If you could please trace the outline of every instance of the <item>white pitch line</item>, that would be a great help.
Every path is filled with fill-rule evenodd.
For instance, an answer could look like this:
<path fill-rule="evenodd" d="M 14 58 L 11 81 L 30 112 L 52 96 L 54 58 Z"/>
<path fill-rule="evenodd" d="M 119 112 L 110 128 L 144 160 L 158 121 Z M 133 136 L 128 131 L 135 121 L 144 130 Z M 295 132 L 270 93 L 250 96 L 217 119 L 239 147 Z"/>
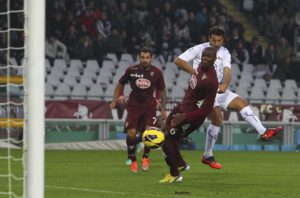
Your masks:
<path fill-rule="evenodd" d="M 52 186 L 46 185 L 45 188 L 49 188 L 65 190 L 78 191 L 87 192 L 104 193 L 114 194 L 129 195 L 133 195 L 131 194 L 143 196 L 160 197 L 164 197 L 167 195 L 157 195 L 141 193 L 127 192 L 111 191 L 103 190 L 99 190 L 84 188 L 70 187 L 56 186 Z"/>
<path fill-rule="evenodd" d="M 172 194 L 174 195 L 168 195 L 150 194 L 143 193 L 125 192 L 113 191 L 103 190 L 99 190 L 84 188 L 70 187 L 56 186 L 52 186 L 46 185 L 45 188 L 49 188 L 65 190 L 76 191 L 88 192 L 103 193 L 113 194 L 130 195 L 138 195 L 144 197 L 144 196 L 151 197 L 163 197 L 170 196 L 172 197 L 183 196 L 181 195 Z M 200 198 L 203 196 L 199 197 L 200 196 L 194 197 L 194 196 L 186 195 L 187 196 L 190 198 Z"/>

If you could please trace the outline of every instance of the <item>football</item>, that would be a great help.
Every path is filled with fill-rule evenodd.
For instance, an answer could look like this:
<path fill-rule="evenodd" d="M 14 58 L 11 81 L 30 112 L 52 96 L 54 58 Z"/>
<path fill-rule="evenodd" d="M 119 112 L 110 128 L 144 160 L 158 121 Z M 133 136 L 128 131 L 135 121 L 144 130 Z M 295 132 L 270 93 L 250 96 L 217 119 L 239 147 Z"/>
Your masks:
<path fill-rule="evenodd" d="M 163 143 L 165 139 L 164 133 L 158 128 L 154 127 L 149 127 L 151 128 L 146 129 L 143 134 L 142 139 L 143 142 L 146 147 L 153 149 L 159 148 Z"/>

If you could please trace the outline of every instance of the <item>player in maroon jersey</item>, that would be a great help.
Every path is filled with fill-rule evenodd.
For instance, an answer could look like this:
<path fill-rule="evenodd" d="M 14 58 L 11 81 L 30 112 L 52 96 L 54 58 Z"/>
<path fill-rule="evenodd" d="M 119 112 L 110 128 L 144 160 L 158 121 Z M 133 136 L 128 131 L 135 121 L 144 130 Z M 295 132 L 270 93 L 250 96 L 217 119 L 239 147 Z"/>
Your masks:
<path fill-rule="evenodd" d="M 181 103 L 172 110 L 166 121 L 166 127 L 164 131 L 166 131 L 166 139 L 162 147 L 165 156 L 165 160 L 171 171 L 159 183 L 167 183 L 180 182 L 184 178 L 180 175 L 180 171 L 184 169 L 188 169 L 188 165 L 183 159 L 179 150 L 179 140 L 182 138 L 187 136 L 202 125 L 206 118 L 212 110 L 215 98 L 218 88 L 218 82 L 216 72 L 214 66 L 214 62 L 216 59 L 216 49 L 212 47 L 208 47 L 203 50 L 200 66 L 196 71 L 190 66 L 180 68 L 193 75 L 191 77 L 189 86 Z"/>
<path fill-rule="evenodd" d="M 131 171 L 136 172 L 138 171 L 138 167 L 135 152 L 135 146 L 141 139 L 136 137 L 137 131 L 142 125 L 145 128 L 157 126 L 156 110 L 158 104 L 157 99 L 153 96 L 156 91 L 156 95 L 160 95 L 161 101 L 161 113 L 162 119 L 166 118 L 165 106 L 166 100 L 165 84 L 162 72 L 157 68 L 151 64 L 152 57 L 152 53 L 150 49 L 144 46 L 140 51 L 139 55 L 140 63 L 127 68 L 124 74 L 120 79 L 118 84 L 116 86 L 113 100 L 110 105 L 111 109 L 115 108 L 118 99 L 123 92 L 125 84 L 129 82 L 131 90 L 127 104 L 127 117 L 125 123 L 125 129 L 127 133 L 126 141 L 128 150 L 128 158 L 132 160 L 131 167 Z M 142 169 L 147 171 L 150 162 L 148 156 L 150 150 L 145 146 L 142 162 Z M 124 97 L 120 100 L 124 103 Z"/>

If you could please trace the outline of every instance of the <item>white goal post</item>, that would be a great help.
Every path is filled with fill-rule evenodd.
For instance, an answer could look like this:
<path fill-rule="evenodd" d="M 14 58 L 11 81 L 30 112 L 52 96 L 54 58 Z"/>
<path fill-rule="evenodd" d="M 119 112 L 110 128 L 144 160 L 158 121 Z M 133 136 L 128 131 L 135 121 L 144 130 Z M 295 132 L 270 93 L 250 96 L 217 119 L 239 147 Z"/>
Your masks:
<path fill-rule="evenodd" d="M 44 117 L 44 95 L 45 49 L 45 0 L 24 0 L 25 20 L 25 62 L 25 81 L 27 89 L 25 89 L 25 115 L 27 114 L 25 122 L 26 137 L 25 144 L 26 153 L 25 157 L 26 161 L 26 171 L 24 187 L 25 186 L 24 193 L 26 198 L 44 198 L 44 140 L 45 136 Z"/>

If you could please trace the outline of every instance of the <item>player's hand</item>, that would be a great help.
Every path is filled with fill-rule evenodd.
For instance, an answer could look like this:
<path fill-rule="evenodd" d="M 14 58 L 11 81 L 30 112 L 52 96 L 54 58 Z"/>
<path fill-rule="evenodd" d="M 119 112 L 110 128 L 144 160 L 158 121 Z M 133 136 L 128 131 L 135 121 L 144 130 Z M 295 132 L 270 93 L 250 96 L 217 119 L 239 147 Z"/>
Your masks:
<path fill-rule="evenodd" d="M 123 105 L 127 104 L 126 103 L 126 97 L 122 95 L 123 96 L 120 96 L 117 100 L 117 102 Z"/>
<path fill-rule="evenodd" d="M 223 84 L 220 84 L 218 90 L 219 95 L 220 94 L 225 93 L 227 89 L 227 85 Z"/>
<path fill-rule="evenodd" d="M 185 115 L 184 114 L 176 113 L 177 114 L 173 115 L 173 117 L 171 121 L 171 126 L 174 127 L 181 123 L 185 120 Z"/>
<path fill-rule="evenodd" d="M 117 101 L 118 100 L 113 99 L 109 106 L 110 106 L 111 111 L 112 110 L 116 107 Z"/>

